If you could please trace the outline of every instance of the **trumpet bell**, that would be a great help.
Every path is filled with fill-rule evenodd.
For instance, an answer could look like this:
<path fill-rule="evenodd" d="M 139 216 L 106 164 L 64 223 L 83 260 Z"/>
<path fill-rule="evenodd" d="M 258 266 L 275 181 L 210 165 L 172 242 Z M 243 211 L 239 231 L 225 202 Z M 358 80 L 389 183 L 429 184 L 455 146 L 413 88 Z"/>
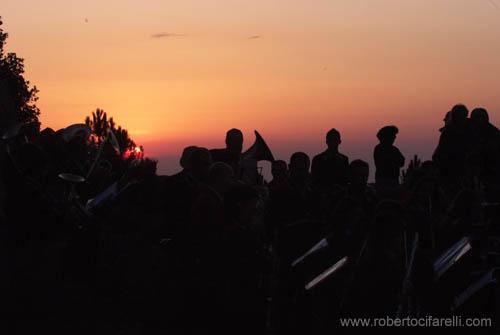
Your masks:
<path fill-rule="evenodd" d="M 243 159 L 259 161 L 267 161 L 272 162 L 275 160 L 273 155 L 267 144 L 261 135 L 255 129 L 255 141 L 251 147 L 241 155 Z"/>
<path fill-rule="evenodd" d="M 61 130 L 60 131 L 61 137 L 65 140 L 63 141 L 69 142 L 74 139 L 76 138 L 80 138 L 86 141 L 90 137 L 91 133 L 91 129 L 85 124 L 73 124 Z"/>

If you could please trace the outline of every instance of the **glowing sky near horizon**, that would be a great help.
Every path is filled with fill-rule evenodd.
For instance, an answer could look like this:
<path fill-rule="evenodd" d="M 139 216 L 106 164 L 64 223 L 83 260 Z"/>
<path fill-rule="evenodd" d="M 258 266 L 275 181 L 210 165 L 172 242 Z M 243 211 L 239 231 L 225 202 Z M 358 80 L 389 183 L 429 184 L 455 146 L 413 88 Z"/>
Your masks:
<path fill-rule="evenodd" d="M 415 152 L 428 159 L 435 144 L 444 113 L 455 103 L 462 102 L 470 107 L 483 106 L 487 108 L 494 123 L 498 124 L 500 103 L 500 15 L 500 0 L 430 0 L 412 1 L 390 0 L 287 0 L 251 1 L 233 0 L 133 1 L 3 0 L 0 6 L 4 29 L 10 34 L 7 47 L 25 59 L 27 76 L 40 90 L 41 119 L 43 126 L 56 129 L 81 121 L 97 107 L 102 108 L 120 124 L 129 130 L 135 140 L 146 147 L 146 154 L 160 159 L 161 173 L 174 172 L 181 147 L 192 144 L 213 147 L 222 147 L 226 129 L 237 127 L 245 131 L 247 147 L 253 142 L 252 129 L 259 129 L 277 157 L 287 159 L 292 151 L 301 150 L 313 154 L 323 149 L 324 134 L 331 126 L 339 129 L 343 136 L 342 150 L 352 158 L 370 159 L 377 129 L 386 124 L 396 124 L 400 129 L 399 144 L 408 159 Z"/>

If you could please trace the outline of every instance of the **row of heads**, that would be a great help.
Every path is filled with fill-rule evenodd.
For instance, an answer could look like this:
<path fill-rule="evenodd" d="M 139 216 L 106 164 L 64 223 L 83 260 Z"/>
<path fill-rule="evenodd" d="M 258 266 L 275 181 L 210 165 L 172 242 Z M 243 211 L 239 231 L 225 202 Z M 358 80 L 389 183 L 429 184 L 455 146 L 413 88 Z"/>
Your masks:
<path fill-rule="evenodd" d="M 445 125 L 451 124 L 455 124 L 459 125 L 465 123 L 469 117 L 469 109 L 463 104 L 458 104 L 453 106 L 451 110 L 446 113 L 444 119 Z M 470 120 L 474 123 L 478 125 L 485 125 L 489 123 L 489 116 L 487 110 L 484 108 L 481 107 L 473 109 L 470 113 Z"/>
<path fill-rule="evenodd" d="M 241 154 L 243 147 L 243 134 L 241 130 L 236 128 L 232 128 L 226 132 L 225 145 L 226 143 L 226 149 L 231 152 L 237 154 Z M 393 143 L 399 131 L 397 127 L 393 125 L 389 125 L 381 128 L 377 133 L 377 137 L 381 143 Z M 337 129 L 333 128 L 326 133 L 326 144 L 329 149 L 337 149 L 342 142 L 341 134 Z"/>
<path fill-rule="evenodd" d="M 466 121 L 469 117 L 469 109 L 463 104 L 456 104 L 451 110 L 446 113 L 444 120 L 445 124 L 451 123 L 460 124 Z M 225 141 L 227 149 L 237 153 L 241 153 L 243 145 L 243 132 L 235 127 L 227 131 Z M 381 128 L 377 133 L 377 137 L 381 143 L 393 143 L 399 131 L 397 127 L 393 125 L 389 125 Z M 470 113 L 470 120 L 477 125 L 485 125 L 489 123 L 489 114 L 485 108 L 480 107 L 473 109 Z M 326 133 L 326 143 L 329 148 L 337 148 L 342 142 L 340 133 L 337 129 L 333 128 Z"/>
<path fill-rule="evenodd" d="M 214 181 L 219 180 L 222 176 L 227 177 L 234 176 L 233 168 L 227 164 L 220 162 L 213 162 L 210 151 L 206 148 L 194 146 L 191 146 L 184 149 L 180 163 L 183 169 L 199 180 L 210 180 Z M 283 160 L 276 160 L 272 162 L 271 168 L 271 172 L 274 179 L 279 180 L 290 178 L 295 179 L 302 179 L 307 177 L 310 172 L 311 161 L 309 156 L 303 152 L 296 152 L 292 154 L 288 163 Z M 369 175 L 369 164 L 362 160 L 358 159 L 352 161 L 349 166 L 349 173 L 351 182 L 360 183 L 366 183 Z"/>

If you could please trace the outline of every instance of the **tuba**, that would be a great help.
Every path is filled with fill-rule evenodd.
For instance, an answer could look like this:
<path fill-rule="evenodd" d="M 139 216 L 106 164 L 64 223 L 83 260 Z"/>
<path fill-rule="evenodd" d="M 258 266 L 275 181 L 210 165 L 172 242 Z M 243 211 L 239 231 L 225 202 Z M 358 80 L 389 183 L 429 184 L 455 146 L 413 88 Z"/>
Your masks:
<path fill-rule="evenodd" d="M 69 142 L 75 139 L 79 138 L 83 140 L 83 141 L 87 141 L 89 138 L 91 134 L 91 129 L 85 124 L 73 124 L 71 125 L 58 131 L 65 142 Z"/>
<path fill-rule="evenodd" d="M 242 159 L 245 159 L 259 161 L 267 161 L 272 162 L 275 160 L 273 155 L 271 151 L 261 135 L 255 129 L 254 133 L 256 138 L 252 146 L 246 151 L 242 155 Z"/>
<path fill-rule="evenodd" d="M 263 180 L 261 170 L 258 169 L 257 162 L 260 161 L 267 161 L 272 162 L 274 161 L 274 157 L 271 151 L 261 135 L 255 130 L 255 140 L 252 146 L 246 151 L 242 154 L 240 162 L 241 176 L 240 175 L 241 180 L 247 183 L 252 184 L 257 184 Z"/>

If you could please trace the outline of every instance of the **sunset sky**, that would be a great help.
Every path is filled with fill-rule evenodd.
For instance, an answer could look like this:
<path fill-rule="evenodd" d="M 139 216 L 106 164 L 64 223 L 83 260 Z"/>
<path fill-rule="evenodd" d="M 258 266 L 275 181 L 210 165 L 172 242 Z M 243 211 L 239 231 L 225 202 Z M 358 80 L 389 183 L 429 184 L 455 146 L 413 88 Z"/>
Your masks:
<path fill-rule="evenodd" d="M 428 159 L 435 145 L 444 114 L 454 103 L 463 102 L 470 108 L 482 105 L 489 110 L 492 121 L 498 125 L 500 104 L 500 0 L 285 0 L 249 1 L 236 0 L 198 1 L 60 0 L 1 0 L 0 11 L 9 38 L 7 48 L 24 58 L 28 77 L 39 89 L 42 126 L 56 129 L 81 121 L 96 108 L 102 108 L 130 132 L 135 141 L 145 146 L 147 155 L 160 159 L 160 173 L 173 173 L 177 167 L 177 158 L 183 147 L 191 144 L 212 147 L 223 147 L 225 130 L 234 127 L 244 130 L 246 147 L 253 142 L 253 128 L 260 131 L 277 157 L 287 160 L 293 151 L 303 150 L 312 155 L 324 149 L 324 133 L 333 126 L 344 136 L 341 150 L 352 158 L 371 159 L 377 128 L 393 123 L 400 128 L 398 143 L 408 160 L 415 152 Z"/>

